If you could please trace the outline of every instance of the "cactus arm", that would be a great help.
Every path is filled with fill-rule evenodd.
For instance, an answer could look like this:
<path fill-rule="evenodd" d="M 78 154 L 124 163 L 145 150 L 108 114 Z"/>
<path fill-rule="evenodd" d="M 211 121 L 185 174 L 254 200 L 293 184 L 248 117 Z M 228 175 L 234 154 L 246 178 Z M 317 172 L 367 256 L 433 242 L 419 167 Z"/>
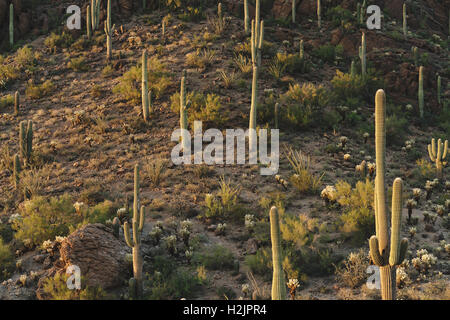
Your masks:
<path fill-rule="evenodd" d="M 145 206 L 141 206 L 139 222 L 139 226 L 138 231 L 141 232 L 142 232 L 144 224 L 145 218 Z"/>
<path fill-rule="evenodd" d="M 445 140 L 443 148 L 442 159 L 443 162 L 446 159 L 448 151 L 448 140 Z"/>
<path fill-rule="evenodd" d="M 375 123 L 376 121 L 375 129 L 376 151 L 376 164 L 377 172 L 375 182 L 375 191 L 377 194 L 377 213 L 378 232 L 377 236 L 379 245 L 380 253 L 385 257 L 388 247 L 388 230 L 386 210 L 385 183 L 385 147 L 386 143 L 385 126 L 385 119 L 386 111 L 385 107 L 386 101 L 385 91 L 381 89 L 376 92 L 375 111 Z"/>
<path fill-rule="evenodd" d="M 134 170 L 134 193 L 133 212 L 133 222 L 136 221 L 137 221 L 139 212 L 139 164 L 136 164 Z"/>
<path fill-rule="evenodd" d="M 131 238 L 130 231 L 129 223 L 127 222 L 125 222 L 124 225 L 124 232 L 125 240 L 127 244 L 130 248 L 132 248 L 136 245 L 135 244 Z"/>
<path fill-rule="evenodd" d="M 369 245 L 371 258 L 375 265 L 380 266 L 381 266 L 385 265 L 384 260 L 379 251 L 378 239 L 377 238 L 374 234 L 369 240 Z"/>
<path fill-rule="evenodd" d="M 435 154 L 433 154 L 432 147 L 429 143 L 428 145 L 428 151 L 430 159 L 433 162 L 437 161 L 436 160 Z"/>
<path fill-rule="evenodd" d="M 139 226 L 137 221 L 133 221 L 132 224 L 132 229 L 134 244 L 135 244 L 134 248 L 138 245 L 140 244 L 140 237 Z"/>
<path fill-rule="evenodd" d="M 401 264 L 404 260 L 406 256 L 408 245 L 408 239 L 404 238 L 401 241 L 400 246 L 399 257 L 398 264 Z"/>
<path fill-rule="evenodd" d="M 402 200 L 402 182 L 401 178 L 396 178 L 393 185 L 392 203 L 391 226 L 391 242 L 389 262 L 390 266 L 398 265 L 400 258 L 400 239 L 401 227 L 402 207 L 403 209 Z"/>
<path fill-rule="evenodd" d="M 247 35 L 249 31 L 249 17 L 248 4 L 248 0 L 244 0 L 244 30 Z"/>

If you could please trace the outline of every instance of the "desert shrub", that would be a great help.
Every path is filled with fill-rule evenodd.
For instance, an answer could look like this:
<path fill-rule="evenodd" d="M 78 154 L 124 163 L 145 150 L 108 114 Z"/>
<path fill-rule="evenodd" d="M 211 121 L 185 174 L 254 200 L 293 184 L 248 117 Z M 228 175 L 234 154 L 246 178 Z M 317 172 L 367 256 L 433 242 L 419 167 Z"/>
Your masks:
<path fill-rule="evenodd" d="M 95 184 L 90 185 L 80 193 L 79 201 L 84 203 L 90 206 L 92 206 L 96 204 L 105 200 L 107 196 L 107 194 L 102 185 L 94 183 Z"/>
<path fill-rule="evenodd" d="M 73 71 L 80 72 L 89 70 L 89 68 L 84 57 L 81 57 L 77 58 L 73 58 L 67 63 L 67 67 L 73 70 Z"/>
<path fill-rule="evenodd" d="M 50 36 L 47 37 L 44 41 L 44 45 L 51 50 L 55 52 L 58 49 L 64 48 L 68 48 L 73 42 L 73 40 L 72 36 L 64 31 L 63 33 L 59 35 L 55 33 L 52 32 Z"/>
<path fill-rule="evenodd" d="M 386 141 L 387 145 L 402 144 L 405 139 L 406 131 L 409 121 L 405 118 L 395 114 L 391 116 L 387 116 L 386 121 Z"/>
<path fill-rule="evenodd" d="M 99 203 L 92 207 L 87 209 L 83 214 L 84 217 L 83 224 L 90 223 L 101 223 L 105 224 L 107 220 L 112 220 L 116 215 L 119 205 L 110 201 L 111 200 L 106 200 L 100 203 Z"/>
<path fill-rule="evenodd" d="M 12 229 L 10 224 L 2 223 L 0 221 L 0 240 L 1 238 L 4 242 L 5 243 L 9 243 L 13 238 L 13 229 Z"/>
<path fill-rule="evenodd" d="M 329 91 L 322 85 L 315 85 L 311 83 L 303 83 L 302 85 L 298 84 L 290 85 L 288 91 L 281 96 L 280 117 L 280 122 L 288 126 L 298 129 L 304 129 L 309 127 L 316 123 L 322 115 L 326 106 L 329 102 Z"/>
<path fill-rule="evenodd" d="M 320 175 L 313 173 L 310 167 L 311 163 L 310 157 L 302 154 L 301 151 L 290 149 L 288 149 L 285 153 L 288 160 L 290 164 L 292 169 L 295 173 L 291 176 L 290 180 L 293 185 L 300 193 L 305 194 L 314 194 L 318 192 L 321 186 L 322 178 L 324 174 Z"/>
<path fill-rule="evenodd" d="M 0 110 L 1 110 L 6 107 L 10 106 L 14 104 L 14 96 L 10 94 L 8 95 L 7 95 L 0 97 Z"/>
<path fill-rule="evenodd" d="M 49 95 L 54 92 L 55 86 L 51 80 L 46 80 L 45 82 L 39 85 L 35 85 L 31 83 L 27 85 L 26 91 L 25 92 L 28 97 L 32 99 L 40 99 L 44 97 Z"/>
<path fill-rule="evenodd" d="M 200 7 L 189 6 L 182 10 L 184 11 L 178 15 L 178 18 L 183 21 L 188 22 L 198 22 L 205 18 L 205 14 L 202 8 Z"/>
<path fill-rule="evenodd" d="M 313 50 L 312 54 L 315 56 L 319 57 L 322 61 L 330 63 L 334 63 L 334 60 L 335 62 L 337 56 L 341 56 L 343 52 L 343 48 L 342 45 L 337 45 L 336 47 L 330 44 L 327 44 Z"/>
<path fill-rule="evenodd" d="M 205 95 L 195 91 L 186 93 L 186 100 L 191 102 L 188 113 L 188 119 L 192 127 L 194 121 L 203 121 L 205 126 L 212 125 L 222 125 L 227 119 L 227 112 L 222 107 L 219 96 L 212 93 Z M 180 93 L 177 92 L 171 96 L 171 109 L 173 113 L 180 114 Z"/>
<path fill-rule="evenodd" d="M 91 40 L 86 37 L 81 37 L 71 45 L 70 48 L 76 51 L 81 52 L 89 48 L 90 43 L 91 45 Z"/>
<path fill-rule="evenodd" d="M 29 46 L 25 46 L 17 50 L 17 55 L 15 59 L 15 61 L 21 69 L 29 67 L 34 65 L 35 63 L 36 57 L 32 50 Z"/>
<path fill-rule="evenodd" d="M 374 227 L 373 205 L 374 193 L 374 186 L 373 182 L 367 179 L 366 182 L 358 181 L 355 188 L 352 188 L 350 184 L 344 181 L 340 180 L 335 185 L 337 194 L 336 195 L 337 201 L 342 207 L 342 213 L 340 217 L 340 229 L 354 241 L 360 243 L 365 240 L 373 233 Z"/>
<path fill-rule="evenodd" d="M 13 227 L 16 231 L 15 238 L 23 241 L 28 240 L 35 245 L 39 245 L 48 239 L 52 240 L 57 236 L 66 236 L 69 232 L 69 228 L 82 221 L 82 217 L 78 216 L 75 211 L 71 197 L 67 195 L 57 197 L 53 197 L 49 199 L 42 197 L 37 197 L 25 202 L 21 213 L 21 217 L 13 222 Z"/>
<path fill-rule="evenodd" d="M 212 64 L 215 60 L 217 55 L 217 51 L 210 49 L 197 49 L 197 50 L 186 55 L 186 62 L 188 66 L 196 67 L 196 68 L 200 69 L 204 69 L 209 66 L 213 65 Z"/>
<path fill-rule="evenodd" d="M 236 65 L 241 72 L 242 73 L 245 75 L 250 73 L 251 71 L 252 73 L 253 68 L 252 64 L 251 59 L 246 56 L 242 54 L 237 54 L 233 60 Z"/>
<path fill-rule="evenodd" d="M 194 263 L 201 265 L 210 270 L 229 270 L 234 268 L 234 258 L 233 254 L 230 249 L 224 247 L 220 245 L 215 245 L 205 249 L 204 251 L 195 253 L 193 259 Z"/>
<path fill-rule="evenodd" d="M 298 54 L 277 53 L 274 59 L 276 61 L 277 61 L 283 65 L 286 72 L 291 73 L 289 74 L 304 73 L 309 72 L 310 67 L 308 61 L 305 59 L 300 58 L 299 54 Z"/>
<path fill-rule="evenodd" d="M 347 287 L 356 288 L 362 285 L 366 281 L 367 277 L 366 271 L 369 264 L 369 255 L 365 250 L 361 249 L 357 253 L 353 252 L 348 255 L 347 259 L 337 266 L 335 271 L 337 278 L 338 282 L 342 284 Z"/>
<path fill-rule="evenodd" d="M 167 168 L 167 161 L 163 159 L 157 159 L 153 160 L 149 160 L 144 166 L 144 169 L 145 177 L 147 177 L 150 181 L 153 186 L 159 186 L 159 185 L 161 181 L 165 176 L 165 172 Z"/>
<path fill-rule="evenodd" d="M 346 9 L 345 9 L 338 5 L 339 6 L 333 7 L 331 8 L 326 11 L 326 15 L 331 22 L 333 26 L 333 27 L 337 27 L 345 25 L 349 23 L 351 23 L 356 22 L 352 12 Z"/>
<path fill-rule="evenodd" d="M 331 82 L 333 86 L 334 92 L 336 93 L 337 97 L 344 100 L 349 97 L 357 97 L 361 95 L 364 88 L 364 83 L 360 75 L 354 75 L 353 77 L 348 73 L 344 73 L 338 70 L 337 70 L 335 75 Z"/>
<path fill-rule="evenodd" d="M 270 279 L 272 275 L 271 270 L 272 272 L 272 253 L 270 247 L 262 247 L 257 250 L 256 254 L 252 255 L 247 255 L 245 258 L 245 264 L 249 267 L 251 272 L 258 275 L 265 277 L 266 280 Z"/>
<path fill-rule="evenodd" d="M 45 294 L 49 300 L 99 300 L 108 299 L 107 295 L 102 288 L 98 287 L 89 287 L 84 284 L 83 277 L 81 280 L 82 289 L 78 290 L 70 290 L 67 285 L 67 281 L 70 275 L 57 273 L 54 277 L 50 277 L 44 280 L 43 289 Z"/>
<path fill-rule="evenodd" d="M 120 79 L 120 83 L 113 88 L 113 93 L 118 95 L 130 102 L 135 103 L 141 103 L 141 89 L 142 71 L 141 66 L 132 66 Z M 158 99 L 163 95 L 171 83 L 171 77 L 165 64 L 160 61 L 156 56 L 152 56 L 148 63 L 148 81 L 149 89 L 152 93 L 152 97 L 156 97 Z"/>
<path fill-rule="evenodd" d="M 15 68 L 10 64 L 7 64 L 4 57 L 0 54 L 0 89 L 5 87 L 12 81 L 18 78 L 19 76 L 19 70 Z"/>
<path fill-rule="evenodd" d="M 314 239 L 314 235 L 318 228 L 318 223 L 317 219 L 313 218 L 309 218 L 305 215 L 291 215 L 285 214 L 282 219 L 282 223 L 280 225 L 280 229 L 282 237 L 285 241 L 289 241 L 297 247 L 299 248 L 301 247 L 310 245 Z"/>
<path fill-rule="evenodd" d="M 3 280 L 8 277 L 10 273 L 14 270 L 14 256 L 11 251 L 9 245 L 5 244 L 4 243 L 2 238 L 0 238 L 0 280 Z"/>

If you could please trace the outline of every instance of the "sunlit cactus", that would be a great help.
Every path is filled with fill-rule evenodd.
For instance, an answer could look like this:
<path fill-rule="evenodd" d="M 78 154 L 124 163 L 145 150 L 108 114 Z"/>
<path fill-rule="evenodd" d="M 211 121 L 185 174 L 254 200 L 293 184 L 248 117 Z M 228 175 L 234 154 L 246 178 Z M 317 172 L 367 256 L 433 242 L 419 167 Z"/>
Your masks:
<path fill-rule="evenodd" d="M 423 67 L 422 65 L 419 69 L 419 85 L 418 92 L 419 108 L 420 118 L 423 118 L 424 114 L 424 104 L 425 104 L 424 100 L 423 81 Z"/>
<path fill-rule="evenodd" d="M 383 300 L 396 300 L 396 266 L 400 264 L 404 259 L 408 243 L 406 239 L 400 240 L 402 205 L 402 179 L 396 178 L 393 185 L 392 200 L 390 244 L 389 246 L 388 217 L 386 206 L 385 164 L 386 134 L 385 126 L 386 108 L 386 97 L 384 91 L 380 89 L 377 91 L 375 101 L 375 133 L 376 155 L 376 162 L 377 172 L 375 180 L 375 194 L 374 198 L 375 206 L 375 215 L 376 235 L 372 236 L 369 241 L 371 258 L 374 263 L 380 267 L 381 295 Z"/>
<path fill-rule="evenodd" d="M 433 138 L 431 142 L 432 143 L 428 145 L 428 150 L 429 156 L 431 161 L 435 163 L 436 167 L 436 174 L 438 179 L 441 179 L 443 175 L 443 168 L 447 163 L 445 160 L 447 156 L 448 150 L 448 140 L 447 140 L 443 143 L 441 139 L 438 139 L 437 144 L 436 143 L 435 139 Z"/>
<path fill-rule="evenodd" d="M 91 17 L 91 9 L 90 5 L 87 5 L 86 14 L 86 30 L 88 39 L 91 39 L 91 35 L 92 31 L 91 30 L 92 26 Z"/>
<path fill-rule="evenodd" d="M 20 95 L 18 91 L 15 92 L 14 101 L 14 113 L 17 117 L 19 115 L 20 103 Z"/>
<path fill-rule="evenodd" d="M 272 300 L 286 300 L 286 292 L 285 279 L 283 270 L 282 265 L 281 244 L 280 235 L 279 216 L 277 208 L 273 206 L 270 211 L 271 240 L 272 244 L 272 254 L 273 268 L 272 291 Z"/>
<path fill-rule="evenodd" d="M 181 135 L 183 151 L 185 154 L 191 147 L 189 143 L 189 139 L 187 129 L 188 131 L 188 121 L 187 110 L 190 106 L 190 102 L 186 102 L 186 70 L 183 70 L 181 81 L 180 94 L 180 127 L 182 131 Z"/>
<path fill-rule="evenodd" d="M 359 48 L 359 55 L 361 62 L 361 72 L 362 76 L 365 76 L 366 74 L 366 62 L 367 64 L 366 57 L 366 41 L 365 34 L 363 31 L 362 36 L 361 45 Z"/>
<path fill-rule="evenodd" d="M 111 25 L 111 0 L 108 0 L 107 5 L 107 19 L 104 26 L 104 30 L 107 37 L 107 58 L 109 61 L 112 57 L 112 35 L 114 31 L 115 27 L 115 25 Z"/>
<path fill-rule="evenodd" d="M 144 50 L 142 56 L 142 104 L 144 121 L 148 122 L 149 118 L 150 108 L 150 103 L 148 85 L 148 75 L 147 58 L 147 54 L 146 50 Z"/>
<path fill-rule="evenodd" d="M 250 32 L 249 27 L 249 13 L 248 4 L 248 0 L 244 0 L 244 30 L 247 35 Z"/>
<path fill-rule="evenodd" d="M 14 155 L 13 166 L 13 180 L 14 188 L 17 189 L 19 184 L 21 167 L 18 153 Z"/>
<path fill-rule="evenodd" d="M 318 25 L 319 30 L 321 27 L 321 0 L 317 0 L 317 9 Z"/>

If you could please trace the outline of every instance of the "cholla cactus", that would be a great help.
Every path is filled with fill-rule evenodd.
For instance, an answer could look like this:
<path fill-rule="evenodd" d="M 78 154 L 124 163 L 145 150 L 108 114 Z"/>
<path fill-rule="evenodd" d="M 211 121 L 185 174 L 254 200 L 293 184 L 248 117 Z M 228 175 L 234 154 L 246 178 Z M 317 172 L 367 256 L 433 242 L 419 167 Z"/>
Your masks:
<path fill-rule="evenodd" d="M 273 206 L 270 211 L 271 240 L 272 244 L 272 262 L 273 268 L 272 291 L 272 300 L 286 300 L 286 289 L 285 285 L 284 274 L 282 266 L 281 245 L 280 235 L 279 218 L 277 207 Z"/>
<path fill-rule="evenodd" d="M 376 163 L 368 162 L 367 163 L 367 170 L 369 174 L 370 177 L 372 178 L 374 175 L 376 171 Z"/>
<path fill-rule="evenodd" d="M 255 225 L 254 219 L 254 215 L 248 214 L 246 214 L 245 217 L 245 227 L 250 230 L 254 230 L 253 229 Z"/>
<path fill-rule="evenodd" d="M 187 260 L 188 264 L 190 264 L 191 258 L 192 260 L 193 252 L 191 247 L 190 249 L 185 251 L 185 256 Z"/>
<path fill-rule="evenodd" d="M 77 214 L 81 216 L 82 214 L 83 209 L 87 208 L 86 207 L 86 205 L 82 202 L 76 202 L 73 204 L 73 208 L 74 207 Z"/>
<path fill-rule="evenodd" d="M 179 231 L 180 236 L 183 241 L 183 242 L 187 247 L 189 244 L 189 240 L 191 232 L 186 228 L 181 228 L 180 233 Z"/>
<path fill-rule="evenodd" d="M 349 139 L 345 136 L 341 136 L 339 139 L 341 148 L 344 150 L 346 149 L 346 144 L 348 140 Z"/>
<path fill-rule="evenodd" d="M 226 232 L 227 228 L 227 224 L 225 223 L 220 223 L 217 225 L 216 232 L 219 235 L 224 235 Z"/>
<path fill-rule="evenodd" d="M 247 297 L 250 291 L 250 287 L 249 284 L 243 284 L 241 288 L 241 292 L 243 293 L 244 297 Z"/>
<path fill-rule="evenodd" d="M 417 228 L 415 227 L 410 227 L 409 230 L 409 234 L 412 239 L 416 234 L 417 232 Z"/>
<path fill-rule="evenodd" d="M 275 178 L 278 183 L 283 186 L 284 189 L 287 189 L 289 184 L 288 182 L 279 175 L 275 175 Z"/>
<path fill-rule="evenodd" d="M 416 201 L 413 199 L 408 199 L 406 202 L 406 206 L 408 209 L 408 222 L 411 222 L 412 212 L 413 209 L 417 207 L 417 201 Z"/>
<path fill-rule="evenodd" d="M 435 212 L 441 217 L 443 217 L 447 210 L 446 209 L 443 205 L 436 205 L 434 208 Z"/>
<path fill-rule="evenodd" d="M 413 197 L 415 201 L 416 201 L 418 205 L 420 200 L 420 199 L 422 192 L 423 191 L 419 188 L 414 188 L 412 189 L 413 195 Z"/>
<path fill-rule="evenodd" d="M 362 178 L 365 178 L 367 175 L 367 164 L 365 160 L 363 160 L 360 164 L 355 166 L 356 173 L 357 172 L 359 172 Z"/>
<path fill-rule="evenodd" d="M 133 209 L 132 232 L 132 238 L 131 236 L 129 222 L 124 222 L 124 234 L 127 245 L 132 248 L 133 260 L 133 272 L 134 278 L 130 282 L 130 292 L 134 293 L 132 297 L 141 299 L 143 291 L 143 274 L 142 276 L 143 260 L 140 252 L 141 234 L 144 226 L 145 216 L 145 207 L 140 205 L 139 192 L 139 165 L 136 163 L 134 170 L 134 196 Z"/>
<path fill-rule="evenodd" d="M 436 185 L 434 182 L 434 181 L 427 180 L 424 189 L 425 187 L 426 193 L 426 200 L 430 200 L 432 192 Z"/>
<path fill-rule="evenodd" d="M 170 235 L 165 238 L 165 241 L 166 247 L 171 255 L 175 255 L 177 251 L 176 244 L 176 236 L 174 235 Z"/>
<path fill-rule="evenodd" d="M 431 268 L 431 267 L 437 263 L 437 259 L 434 255 L 429 253 L 426 249 L 420 249 L 422 250 L 417 250 L 416 255 L 417 253 L 417 257 L 412 259 L 411 262 L 414 268 L 420 272 L 425 273 L 427 273 Z"/>
<path fill-rule="evenodd" d="M 299 282 L 298 279 L 289 279 L 289 281 L 287 283 L 287 287 L 289 288 L 289 292 L 292 300 L 295 300 L 295 296 L 296 290 L 299 286 Z"/>
<path fill-rule="evenodd" d="M 369 134 L 370 133 L 366 132 L 363 134 L 364 144 L 368 144 L 367 143 L 369 137 Z"/>
<path fill-rule="evenodd" d="M 351 155 L 347 153 L 345 155 L 344 153 L 343 159 L 344 157 L 344 161 L 349 161 L 351 159 Z"/>
<path fill-rule="evenodd" d="M 402 194 L 403 184 L 400 178 L 394 179 L 392 195 L 390 244 L 389 245 L 388 216 L 386 206 L 385 163 L 386 134 L 385 127 L 386 105 L 386 97 L 384 91 L 380 89 L 377 91 L 375 101 L 375 133 L 376 155 L 376 162 L 377 172 L 375 180 L 375 215 L 376 235 L 372 236 L 369 241 L 370 249 L 370 254 L 373 262 L 380 267 L 381 294 L 383 300 L 395 300 L 396 296 L 396 267 L 404 260 L 407 248 L 408 242 L 406 238 L 400 240 L 402 208 Z"/>
<path fill-rule="evenodd" d="M 335 187 L 333 186 L 327 185 L 321 192 L 321 196 L 324 200 L 326 205 L 327 204 L 336 202 L 337 198 L 337 192 Z"/>
<path fill-rule="evenodd" d="M 447 156 L 448 150 L 448 140 L 446 140 L 443 144 L 441 139 L 438 139 L 437 144 L 437 149 L 436 146 L 436 142 L 434 138 L 433 138 L 431 142 L 432 143 L 428 145 L 428 151 L 430 159 L 433 163 L 435 161 L 437 178 L 441 179 L 443 175 L 443 168 L 447 163 L 445 160 Z"/>
<path fill-rule="evenodd" d="M 159 244 L 159 242 L 161 238 L 162 233 L 162 229 L 160 227 L 156 226 L 154 226 L 152 230 L 149 234 L 149 235 L 154 242 L 155 244 Z"/>

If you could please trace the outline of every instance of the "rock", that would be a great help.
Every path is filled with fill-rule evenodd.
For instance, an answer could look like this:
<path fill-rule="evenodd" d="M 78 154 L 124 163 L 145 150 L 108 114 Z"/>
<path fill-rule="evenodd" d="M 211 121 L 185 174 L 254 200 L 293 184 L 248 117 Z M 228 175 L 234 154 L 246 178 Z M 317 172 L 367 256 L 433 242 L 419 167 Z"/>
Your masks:
<path fill-rule="evenodd" d="M 33 260 L 38 263 L 43 263 L 43 262 L 46 258 L 49 255 L 45 254 L 39 254 L 35 256 L 34 255 Z"/>
<path fill-rule="evenodd" d="M 71 234 L 62 242 L 60 251 L 61 259 L 64 263 L 66 268 L 71 265 L 76 265 L 80 267 L 81 273 L 86 279 L 88 286 L 99 286 L 105 289 L 111 288 L 119 285 L 123 282 L 121 277 L 128 273 L 128 265 L 125 259 L 125 255 L 129 250 L 125 243 L 115 238 L 110 228 L 100 224 L 91 224 L 85 226 Z"/>

